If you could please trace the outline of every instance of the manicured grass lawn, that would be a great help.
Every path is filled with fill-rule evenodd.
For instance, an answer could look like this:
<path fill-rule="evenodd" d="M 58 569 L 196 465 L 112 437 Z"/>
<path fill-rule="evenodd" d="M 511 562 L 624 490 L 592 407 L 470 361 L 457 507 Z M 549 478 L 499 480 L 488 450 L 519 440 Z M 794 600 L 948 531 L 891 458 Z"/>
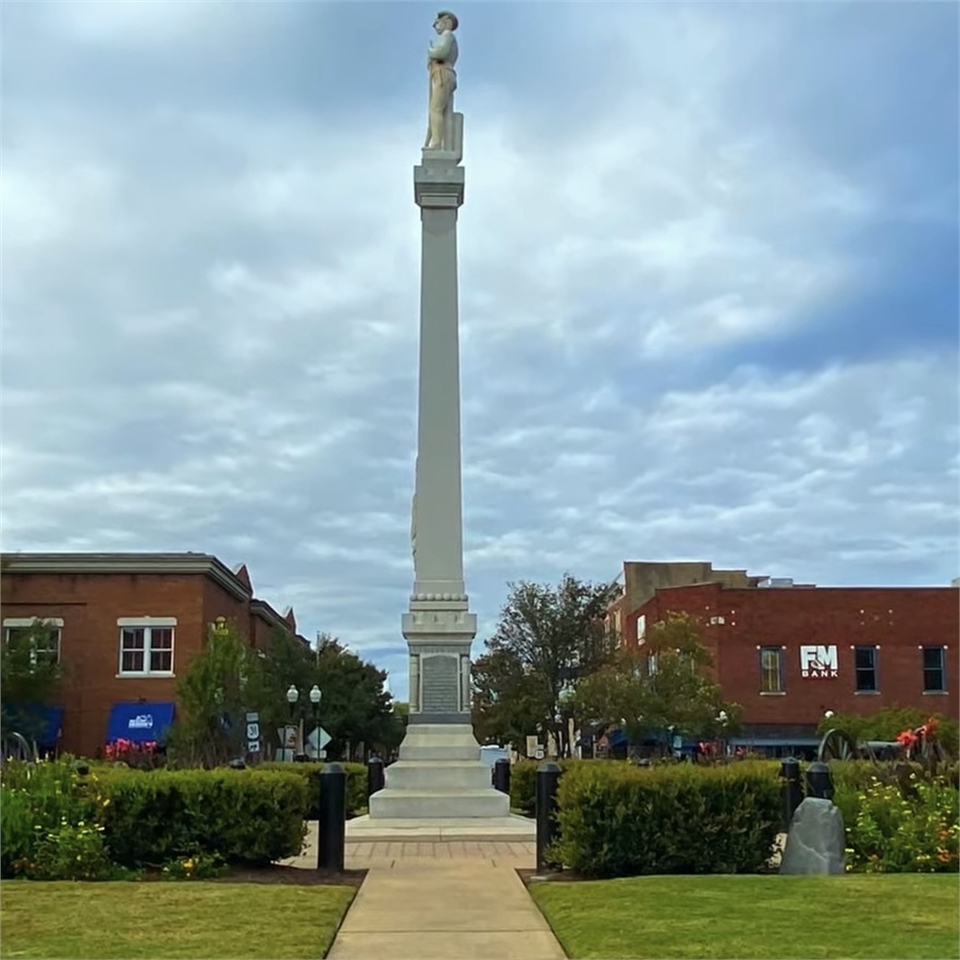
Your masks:
<path fill-rule="evenodd" d="M 956 875 L 849 875 L 837 877 L 784 877 L 776 876 L 663 876 L 574 883 L 559 882 L 531 884 L 530 891 L 570 958 L 691 958 L 780 958 L 854 958 L 947 960 L 960 956 L 958 909 L 960 878 Z"/>
<path fill-rule="evenodd" d="M 0 955 L 4 958 L 69 958 L 73 960 L 129 958 L 323 958 L 356 891 L 345 886 L 204 882 L 106 882 L 102 883 L 36 882 L 17 880 L 0 883 Z"/>

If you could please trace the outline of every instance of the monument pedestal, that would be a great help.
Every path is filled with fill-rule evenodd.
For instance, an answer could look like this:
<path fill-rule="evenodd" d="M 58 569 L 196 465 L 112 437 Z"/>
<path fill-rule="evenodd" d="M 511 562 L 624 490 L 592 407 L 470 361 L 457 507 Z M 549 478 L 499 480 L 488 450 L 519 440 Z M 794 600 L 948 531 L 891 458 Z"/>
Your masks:
<path fill-rule="evenodd" d="M 402 617 L 402 631 L 408 643 L 410 659 L 410 714 L 406 734 L 399 751 L 399 760 L 385 768 L 385 788 L 369 797 L 370 820 L 474 820 L 478 818 L 508 818 L 509 798 L 491 786 L 491 768 L 480 760 L 480 750 L 471 722 L 470 647 L 476 631 L 476 616 L 468 612 L 468 603 L 461 584 L 451 584 L 457 593 L 428 593 L 427 587 L 439 588 L 440 584 L 418 581 L 410 601 L 410 611 Z"/>
<path fill-rule="evenodd" d="M 480 760 L 480 749 L 469 724 L 414 724 L 409 726 L 400 750 L 400 759 L 385 769 L 386 787 L 369 798 L 370 820 L 393 819 L 449 819 L 504 818 L 509 816 L 509 797 L 491 787 L 491 768 Z"/>

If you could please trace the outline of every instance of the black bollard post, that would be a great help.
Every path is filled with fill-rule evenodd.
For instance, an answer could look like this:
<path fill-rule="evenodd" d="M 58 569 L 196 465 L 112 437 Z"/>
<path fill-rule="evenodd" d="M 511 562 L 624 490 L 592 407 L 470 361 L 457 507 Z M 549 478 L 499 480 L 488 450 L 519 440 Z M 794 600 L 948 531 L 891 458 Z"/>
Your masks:
<path fill-rule="evenodd" d="M 505 758 L 500 758 L 495 761 L 493 768 L 493 785 L 496 790 L 509 795 L 510 791 L 511 767 L 509 759 Z"/>
<path fill-rule="evenodd" d="M 829 766 L 825 762 L 818 761 L 811 764 L 806 773 L 807 789 L 808 796 L 823 799 L 832 800 L 834 795 L 834 787 Z"/>
<path fill-rule="evenodd" d="M 783 827 L 784 831 L 788 830 L 794 814 L 803 799 L 803 794 L 801 780 L 801 770 L 799 761 L 792 757 L 784 760 L 781 765 L 781 794 L 783 817 Z"/>
<path fill-rule="evenodd" d="M 320 772 L 320 784 L 318 838 L 318 870 L 322 870 L 343 873 L 345 856 L 345 822 L 346 818 L 345 801 L 347 774 L 339 763 L 333 762 L 325 765 Z"/>
<path fill-rule="evenodd" d="M 368 760 L 368 796 L 369 796 L 383 789 L 385 785 L 385 770 L 383 760 L 375 755 Z"/>
<path fill-rule="evenodd" d="M 544 873 L 551 865 L 548 861 L 547 849 L 557 836 L 556 816 L 558 783 L 561 772 L 559 765 L 551 761 L 547 761 L 538 768 L 536 774 L 536 867 L 538 875 Z"/>

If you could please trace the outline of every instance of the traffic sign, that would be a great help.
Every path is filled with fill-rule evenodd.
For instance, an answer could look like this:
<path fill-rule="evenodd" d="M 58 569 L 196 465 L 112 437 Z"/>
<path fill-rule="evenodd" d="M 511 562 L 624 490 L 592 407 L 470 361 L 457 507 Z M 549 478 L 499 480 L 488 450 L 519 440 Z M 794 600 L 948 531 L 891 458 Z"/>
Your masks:
<path fill-rule="evenodd" d="M 247 745 L 248 753 L 260 753 L 260 740 L 250 740 Z"/>
<path fill-rule="evenodd" d="M 247 722 L 246 729 L 247 739 L 251 741 L 255 740 L 259 740 L 260 736 L 259 722 Z"/>

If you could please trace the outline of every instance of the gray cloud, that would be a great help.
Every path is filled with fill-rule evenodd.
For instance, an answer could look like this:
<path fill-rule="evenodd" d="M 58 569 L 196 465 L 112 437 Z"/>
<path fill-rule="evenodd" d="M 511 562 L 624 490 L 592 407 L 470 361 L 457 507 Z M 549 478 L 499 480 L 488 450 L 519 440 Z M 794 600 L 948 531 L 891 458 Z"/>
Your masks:
<path fill-rule="evenodd" d="M 956 372 L 945 351 L 922 345 L 905 356 L 847 357 L 840 336 L 830 362 L 766 360 L 761 348 L 812 332 L 833 339 L 837 312 L 891 267 L 868 237 L 893 215 L 942 224 L 955 181 L 904 190 L 897 164 L 840 164 L 806 125 L 779 115 L 775 53 L 789 43 L 793 21 L 734 7 L 622 5 L 553 7 L 525 63 L 506 55 L 518 41 L 479 7 L 472 39 L 464 16 L 462 104 L 467 114 L 467 202 L 461 217 L 465 552 L 468 585 L 485 634 L 492 627 L 510 579 L 555 580 L 565 569 L 595 580 L 615 577 L 623 558 L 696 558 L 819 582 L 948 582 L 956 573 Z M 293 603 L 302 629 L 332 631 L 394 673 L 391 688 L 402 695 L 407 681 L 398 620 L 410 588 L 409 517 L 415 434 L 419 226 L 410 176 L 422 130 L 422 76 L 395 83 L 386 66 L 412 70 L 394 48 L 352 92 L 340 5 L 230 4 L 47 5 L 23 30 L 19 72 L 4 101 L 3 523 L 5 549 L 204 549 L 249 566 L 257 591 L 280 608 Z M 339 79 L 310 105 L 281 49 L 309 26 L 323 56 L 317 75 Z M 896 38 L 886 33 L 861 49 L 849 23 L 846 41 L 866 75 L 879 77 Z M 30 86 L 27 41 L 74 64 Z M 377 10 L 419 45 L 424 31 L 393 9 Z M 804 14 L 809 43 L 828 43 L 827 29 Z M 386 50 L 390 38 L 374 30 L 370 50 Z M 127 78 L 115 95 L 105 77 Z"/>

